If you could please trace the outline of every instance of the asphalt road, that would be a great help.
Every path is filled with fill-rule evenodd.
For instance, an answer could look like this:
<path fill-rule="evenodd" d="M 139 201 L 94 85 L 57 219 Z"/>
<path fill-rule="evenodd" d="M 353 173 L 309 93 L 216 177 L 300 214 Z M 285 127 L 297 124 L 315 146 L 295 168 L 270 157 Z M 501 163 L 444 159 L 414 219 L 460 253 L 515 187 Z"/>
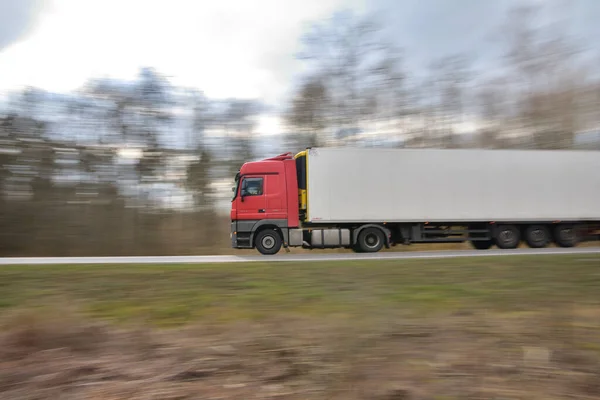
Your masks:
<path fill-rule="evenodd" d="M 301 262 L 334 261 L 367 260 L 403 260 L 457 258 L 462 257 L 519 256 L 554 255 L 587 255 L 600 254 L 600 248 L 576 248 L 570 249 L 551 248 L 545 249 L 494 250 L 480 251 L 443 251 L 421 252 L 385 252 L 373 254 L 338 253 L 334 254 L 320 253 L 316 249 L 314 253 L 300 255 L 281 253 L 275 256 L 237 256 L 233 255 L 223 256 L 188 256 L 106 257 L 55 257 L 21 258 L 0 258 L 0 265 L 26 265 L 87 264 L 175 264 L 188 263 L 199 264 L 222 263 L 269 262 Z"/>

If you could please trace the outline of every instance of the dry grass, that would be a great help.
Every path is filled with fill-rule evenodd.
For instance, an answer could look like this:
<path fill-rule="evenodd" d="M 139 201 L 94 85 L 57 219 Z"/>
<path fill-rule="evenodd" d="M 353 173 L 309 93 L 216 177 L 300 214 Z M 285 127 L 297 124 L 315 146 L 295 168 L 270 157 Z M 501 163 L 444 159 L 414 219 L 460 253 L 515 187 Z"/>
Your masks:
<path fill-rule="evenodd" d="M 600 309 L 592 309 L 562 320 L 551 313 L 447 315 L 433 319 L 416 319 L 396 314 L 374 315 L 359 321 L 344 319 L 276 318 L 258 322 L 241 322 L 222 325 L 194 325 L 174 331 L 114 327 L 89 320 L 76 314 L 27 312 L 5 318 L 0 343 L 0 398 L 13 400 L 56 399 L 266 399 L 479 399 L 600 399 L 600 343 L 598 339 Z"/>

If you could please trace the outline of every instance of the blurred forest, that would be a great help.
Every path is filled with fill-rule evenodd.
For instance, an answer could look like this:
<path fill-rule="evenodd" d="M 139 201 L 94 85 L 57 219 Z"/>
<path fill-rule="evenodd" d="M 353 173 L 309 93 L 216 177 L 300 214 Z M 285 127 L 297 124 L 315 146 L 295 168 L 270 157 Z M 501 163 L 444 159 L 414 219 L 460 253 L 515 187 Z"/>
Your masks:
<path fill-rule="evenodd" d="M 285 122 L 285 131 L 275 137 L 255 134 L 260 116 L 274 109 L 258 100 L 207 98 L 200 90 L 176 87 L 152 68 L 143 68 L 134 82 L 95 78 L 74 94 L 55 94 L 31 87 L 10 95 L 0 114 L 0 256 L 159 255 L 215 254 L 230 252 L 228 203 L 234 174 L 243 162 L 288 151 L 298 151 L 310 145 L 470 148 L 600 149 L 600 53 L 570 36 L 562 24 L 537 25 L 538 7 L 512 9 L 505 26 L 491 29 L 495 44 L 504 51 L 493 70 L 477 68 L 473 54 L 445 54 L 424 71 L 410 71 L 404 66 L 409 55 L 386 39 L 386 29 L 374 19 L 341 13 L 311 26 L 302 39 L 303 51 L 298 56 L 306 68 L 288 103 L 275 107 Z"/>

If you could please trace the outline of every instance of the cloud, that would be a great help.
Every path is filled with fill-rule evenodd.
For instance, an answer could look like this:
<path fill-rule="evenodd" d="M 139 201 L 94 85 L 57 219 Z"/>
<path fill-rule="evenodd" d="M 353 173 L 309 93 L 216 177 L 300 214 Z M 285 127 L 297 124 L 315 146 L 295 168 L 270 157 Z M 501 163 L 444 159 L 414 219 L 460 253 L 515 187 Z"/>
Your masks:
<path fill-rule="evenodd" d="M 496 65 L 503 52 L 501 41 L 503 34 L 501 27 L 506 21 L 508 11 L 513 7 L 531 4 L 544 5 L 544 14 L 541 23 L 561 20 L 566 22 L 570 33 L 577 42 L 592 50 L 598 51 L 598 38 L 600 34 L 600 2 L 596 0 L 575 0 L 571 1 L 555 0 L 496 0 L 492 1 L 470 0 L 402 0 L 372 0 L 369 5 L 371 11 L 377 12 L 382 18 L 392 37 L 396 38 L 396 43 L 406 49 L 408 66 L 413 70 L 425 72 L 432 60 L 456 53 L 468 54 L 479 67 L 488 68 Z"/>
<path fill-rule="evenodd" d="M 133 77 L 141 66 L 152 66 L 169 77 L 174 84 L 203 89 L 209 97 L 260 98 L 272 104 L 281 101 L 298 66 L 294 56 L 299 37 L 305 24 L 316 19 L 324 18 L 340 7 L 355 6 L 359 8 L 363 0 L 222 0 L 218 2 L 181 0 L 158 1 L 136 0 L 53 0 L 53 13 L 46 16 L 39 22 L 35 32 L 20 43 L 0 53 L 0 90 L 28 85 L 38 86 L 51 91 L 66 92 L 77 88 L 90 77 L 105 76 L 126 79 Z"/>
<path fill-rule="evenodd" d="M 26 36 L 32 29 L 47 6 L 48 1 L 42 0 L 0 0 L 0 51 Z"/>

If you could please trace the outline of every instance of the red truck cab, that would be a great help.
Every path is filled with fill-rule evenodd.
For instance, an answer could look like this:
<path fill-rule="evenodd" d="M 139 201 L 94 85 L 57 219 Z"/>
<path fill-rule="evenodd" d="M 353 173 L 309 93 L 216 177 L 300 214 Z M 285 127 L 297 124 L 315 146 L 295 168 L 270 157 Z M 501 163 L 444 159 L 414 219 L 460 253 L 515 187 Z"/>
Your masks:
<path fill-rule="evenodd" d="M 294 228 L 298 228 L 300 223 L 299 210 L 299 190 L 296 163 L 302 163 L 302 157 L 294 157 L 290 152 L 275 157 L 253 162 L 244 163 L 235 178 L 234 192 L 231 204 L 231 236 L 233 248 L 257 248 L 262 254 L 276 254 L 282 247 L 287 247 L 288 230 Z"/>

